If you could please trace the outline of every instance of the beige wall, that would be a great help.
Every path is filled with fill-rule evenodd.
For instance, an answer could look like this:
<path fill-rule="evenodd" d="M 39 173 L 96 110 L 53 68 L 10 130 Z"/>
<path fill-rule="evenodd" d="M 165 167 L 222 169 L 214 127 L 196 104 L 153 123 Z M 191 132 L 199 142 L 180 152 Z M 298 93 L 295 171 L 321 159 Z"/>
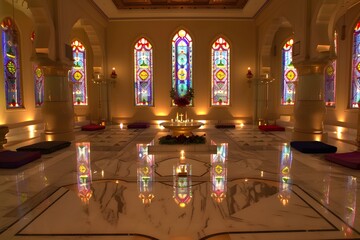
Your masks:
<path fill-rule="evenodd" d="M 251 118 L 253 113 L 253 89 L 248 86 L 246 75 L 248 66 L 255 70 L 256 62 L 256 40 L 254 24 L 252 21 L 190 20 L 171 20 L 121 21 L 111 22 L 107 30 L 107 51 L 108 67 L 107 71 L 108 77 L 112 66 L 116 68 L 118 75 L 117 83 L 110 90 L 110 106 L 111 114 L 114 119 L 127 119 L 133 121 L 143 121 L 153 119 L 167 119 L 174 118 L 176 111 L 176 107 L 170 107 L 170 101 L 169 92 L 171 88 L 171 40 L 175 33 L 182 28 L 189 32 L 193 41 L 193 87 L 195 91 L 194 107 L 188 109 L 189 117 L 196 119 L 219 120 L 229 120 L 245 118 Z M 220 35 L 229 41 L 231 49 L 231 106 L 225 107 L 214 107 L 210 110 L 211 45 Z M 133 52 L 134 44 L 141 37 L 147 37 L 153 46 L 154 86 L 155 107 L 134 107 L 134 75 Z"/>

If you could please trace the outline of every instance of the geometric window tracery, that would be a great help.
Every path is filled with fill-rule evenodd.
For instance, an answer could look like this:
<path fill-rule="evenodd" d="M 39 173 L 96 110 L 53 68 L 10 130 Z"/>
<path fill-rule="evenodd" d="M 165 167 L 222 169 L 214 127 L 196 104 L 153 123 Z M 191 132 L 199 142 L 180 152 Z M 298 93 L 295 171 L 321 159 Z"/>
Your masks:
<path fill-rule="evenodd" d="M 230 105 L 230 49 L 229 45 L 226 40 L 220 37 L 213 43 L 211 52 L 212 62 L 212 77 L 211 90 L 212 88 L 211 104 L 212 106 L 221 105 Z"/>
<path fill-rule="evenodd" d="M 22 108 L 23 104 L 22 91 L 21 82 L 20 59 L 19 38 L 14 21 L 9 17 L 4 19 L 1 23 L 1 27 L 2 33 L 1 35 L 3 56 L 4 70 L 4 77 L 5 91 L 6 105 L 7 109 Z"/>
<path fill-rule="evenodd" d="M 135 106 L 153 106 L 153 66 L 152 53 L 153 51 L 152 46 L 147 39 L 142 38 L 135 44 L 134 53 L 135 75 Z"/>
<path fill-rule="evenodd" d="M 295 88 L 295 84 L 298 78 L 298 74 L 297 71 L 292 62 L 292 61 L 293 39 L 289 39 L 284 45 L 282 49 L 282 95 L 281 104 L 284 105 L 294 105 L 295 97 L 295 93 L 296 89 Z"/>
<path fill-rule="evenodd" d="M 76 40 L 74 41 L 73 41 L 71 45 L 73 54 L 74 64 L 70 72 L 70 79 L 73 85 L 73 104 L 76 105 L 86 105 L 88 104 L 87 99 L 87 90 L 86 63 L 86 50 L 82 43 L 80 41 Z"/>
<path fill-rule="evenodd" d="M 192 39 L 190 35 L 184 30 L 179 30 L 174 36 L 172 40 L 172 88 L 177 92 L 180 97 L 186 95 L 192 86 Z M 191 99 L 189 106 L 193 106 L 193 102 Z M 172 102 L 172 106 L 175 106 L 174 102 Z"/>
<path fill-rule="evenodd" d="M 354 29 L 353 36 L 353 42 L 352 63 L 352 75 L 351 88 L 351 92 L 350 107 L 353 108 L 359 108 L 360 102 L 360 21 L 358 21 Z"/>

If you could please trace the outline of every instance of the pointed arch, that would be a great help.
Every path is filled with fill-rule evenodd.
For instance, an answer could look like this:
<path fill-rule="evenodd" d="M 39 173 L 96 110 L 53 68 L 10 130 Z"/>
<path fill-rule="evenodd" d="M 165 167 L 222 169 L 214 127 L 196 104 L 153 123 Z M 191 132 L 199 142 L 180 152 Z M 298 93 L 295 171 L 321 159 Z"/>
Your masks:
<path fill-rule="evenodd" d="M 19 33 L 17 29 L 16 25 L 12 18 L 8 17 L 3 19 L 1 23 L 1 32 L 3 56 L 4 71 L 5 89 L 6 105 L 7 109 L 22 108 L 24 107 L 23 102 L 21 81 L 20 54 Z"/>
<path fill-rule="evenodd" d="M 192 38 L 188 32 L 181 28 L 178 32 L 176 32 L 172 39 L 172 87 L 178 94 L 181 97 L 185 96 L 191 89 L 193 84 L 192 81 Z M 191 101 L 189 106 L 193 106 L 193 101 Z M 174 102 L 172 102 L 172 106 L 175 106 Z"/>
<path fill-rule="evenodd" d="M 222 105 L 226 106 L 230 105 L 230 45 L 223 37 L 219 37 L 218 39 L 214 41 L 211 47 L 211 106 L 215 106 Z"/>
<path fill-rule="evenodd" d="M 145 37 L 141 37 L 135 44 L 134 49 L 134 65 L 135 77 L 134 81 L 135 89 L 135 106 L 154 106 L 153 93 L 153 50 L 152 45 Z"/>

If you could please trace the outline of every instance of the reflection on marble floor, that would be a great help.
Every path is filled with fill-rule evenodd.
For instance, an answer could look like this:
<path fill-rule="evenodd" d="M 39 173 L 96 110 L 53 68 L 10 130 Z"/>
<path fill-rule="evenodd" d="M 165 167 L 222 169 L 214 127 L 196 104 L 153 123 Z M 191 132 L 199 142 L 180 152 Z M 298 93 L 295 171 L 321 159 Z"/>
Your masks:
<path fill-rule="evenodd" d="M 306 239 L 340 239 L 360 237 L 360 216 L 357 210 L 359 203 L 359 172 L 326 162 L 321 155 L 306 155 L 292 150 L 284 133 L 264 134 L 255 129 L 249 128 L 222 131 L 213 128 L 201 129 L 206 132 L 207 144 L 216 146 L 217 152 L 175 151 L 170 146 L 168 152 L 161 151 L 149 154 L 149 146 L 156 146 L 158 137 L 167 133 L 154 128 L 138 131 L 133 131 L 112 127 L 104 132 L 91 135 L 80 134 L 69 149 L 63 150 L 25 168 L 14 171 L 1 170 L 1 188 L 0 195 L 3 200 L 0 207 L 2 232 L 0 239 L 35 239 L 51 237 L 55 239 L 76 239 L 80 237 L 99 239 Z M 120 138 L 127 139 L 125 144 L 119 144 Z M 117 151 L 108 150 L 113 146 L 117 147 Z"/>

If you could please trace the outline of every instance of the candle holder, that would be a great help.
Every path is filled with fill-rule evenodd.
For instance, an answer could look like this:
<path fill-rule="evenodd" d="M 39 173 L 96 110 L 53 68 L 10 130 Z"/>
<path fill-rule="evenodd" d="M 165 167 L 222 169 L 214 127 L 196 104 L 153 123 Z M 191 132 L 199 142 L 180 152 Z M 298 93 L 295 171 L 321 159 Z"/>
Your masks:
<path fill-rule="evenodd" d="M 253 73 L 251 71 L 250 67 L 248 67 L 248 72 L 247 70 L 246 78 L 248 79 L 247 82 L 249 85 L 250 88 L 251 86 L 251 81 L 252 83 L 251 79 L 253 78 Z"/>

